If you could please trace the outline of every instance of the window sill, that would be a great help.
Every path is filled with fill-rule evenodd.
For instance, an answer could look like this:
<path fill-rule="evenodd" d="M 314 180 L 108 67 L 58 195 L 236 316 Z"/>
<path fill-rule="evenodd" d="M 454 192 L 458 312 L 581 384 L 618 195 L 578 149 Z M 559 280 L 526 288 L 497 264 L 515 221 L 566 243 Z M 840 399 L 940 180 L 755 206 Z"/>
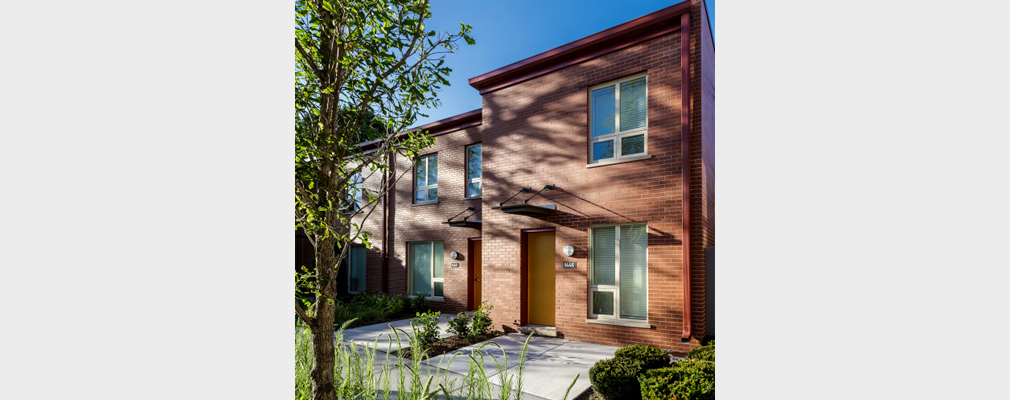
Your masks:
<path fill-rule="evenodd" d="M 425 300 L 435 302 L 444 302 L 444 297 L 432 297 L 428 296 L 430 297 L 425 297 Z"/>
<path fill-rule="evenodd" d="M 638 321 L 624 320 L 614 319 L 592 318 L 587 318 L 585 323 L 598 324 L 620 326 L 629 327 L 651 329 L 652 325 L 646 321 Z"/>
<path fill-rule="evenodd" d="M 647 154 L 643 155 L 639 155 L 624 157 L 619 159 L 613 160 L 607 160 L 589 164 L 586 165 L 586 169 L 610 165 L 643 160 L 650 159 L 654 156 Z"/>
<path fill-rule="evenodd" d="M 420 203 L 415 203 L 411 204 L 411 207 L 416 207 L 421 206 L 438 204 L 439 203 L 436 199 L 436 201 Z"/>
<path fill-rule="evenodd" d="M 467 200 L 482 199 L 482 197 L 480 196 L 477 196 L 473 197 L 467 197 L 463 198 L 463 200 Z"/>

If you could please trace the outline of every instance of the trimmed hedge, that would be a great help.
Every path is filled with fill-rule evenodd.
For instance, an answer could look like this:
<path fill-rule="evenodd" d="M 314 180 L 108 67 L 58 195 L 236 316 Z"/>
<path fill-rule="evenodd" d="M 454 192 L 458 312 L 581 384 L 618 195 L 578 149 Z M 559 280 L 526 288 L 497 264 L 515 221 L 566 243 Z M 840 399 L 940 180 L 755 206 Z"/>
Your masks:
<path fill-rule="evenodd" d="M 710 341 L 710 342 L 703 346 L 693 349 L 688 353 L 687 358 L 692 359 L 702 360 L 714 362 L 715 358 L 714 341 Z"/>
<path fill-rule="evenodd" d="M 652 346 L 644 345 L 630 345 L 618 349 L 615 354 L 615 358 L 622 358 L 633 359 L 641 361 L 645 370 L 660 368 L 670 366 L 670 357 L 666 351 Z"/>
<path fill-rule="evenodd" d="M 595 391 L 608 400 L 626 399 L 641 400 L 641 391 L 636 377 L 643 371 L 643 364 L 640 360 L 625 358 L 614 358 L 599 361 L 589 370 L 589 376 Z"/>
<path fill-rule="evenodd" d="M 666 400 L 674 398 L 678 400 L 715 400 L 715 369 L 714 362 L 688 358 L 680 361 L 670 367 L 646 371 L 638 377 L 641 391 L 641 398 L 645 400 Z"/>

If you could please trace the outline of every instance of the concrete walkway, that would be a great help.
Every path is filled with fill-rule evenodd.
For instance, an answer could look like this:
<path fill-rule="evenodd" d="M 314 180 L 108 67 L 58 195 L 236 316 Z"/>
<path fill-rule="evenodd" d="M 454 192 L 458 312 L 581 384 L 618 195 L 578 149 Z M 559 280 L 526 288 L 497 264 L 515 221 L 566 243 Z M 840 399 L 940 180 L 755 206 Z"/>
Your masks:
<path fill-rule="evenodd" d="M 573 377 L 580 376 L 566 398 L 571 400 L 590 389 L 589 370 L 598 360 L 614 357 L 617 347 L 575 342 L 556 338 L 533 336 L 529 340 L 522 376 L 523 399 L 540 400 L 561 400 Z M 483 361 L 487 375 L 494 384 L 502 379 L 513 379 L 513 386 L 518 378 L 520 357 L 523 344 L 527 340 L 527 335 L 512 333 L 425 360 L 429 368 L 423 375 L 435 375 L 460 382 L 469 369 L 470 357 L 483 343 L 487 343 L 480 351 L 484 353 Z M 375 347 L 376 372 L 381 371 L 383 364 L 390 365 L 395 363 L 396 357 L 389 353 L 400 348 L 393 337 L 394 331 L 388 325 L 405 330 L 407 335 L 402 332 L 395 332 L 400 337 L 401 347 L 409 347 L 410 319 L 344 330 L 343 343 Z M 444 314 L 438 325 L 442 338 L 453 336 L 445 333 L 447 320 Z M 474 358 L 481 359 L 475 353 Z"/>

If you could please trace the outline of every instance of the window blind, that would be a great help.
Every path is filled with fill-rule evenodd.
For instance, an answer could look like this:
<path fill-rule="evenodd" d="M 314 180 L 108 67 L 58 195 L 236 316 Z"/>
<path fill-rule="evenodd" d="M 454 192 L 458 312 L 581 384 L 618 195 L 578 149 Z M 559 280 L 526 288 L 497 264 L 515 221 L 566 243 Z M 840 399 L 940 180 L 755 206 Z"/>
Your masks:
<path fill-rule="evenodd" d="M 593 236 L 592 248 L 593 254 L 593 268 L 592 285 L 615 285 L 615 227 L 603 227 L 601 228 L 594 228 L 592 232 Z"/>
<path fill-rule="evenodd" d="M 417 163 L 415 167 L 415 202 L 422 202 L 426 200 L 426 190 L 421 188 L 426 185 L 426 176 L 427 174 L 426 161 L 423 157 Z"/>
<path fill-rule="evenodd" d="M 411 289 L 412 294 L 426 293 L 432 295 L 431 282 L 431 242 L 424 242 L 422 243 L 412 243 L 409 245 L 410 253 L 409 257 L 412 282 Z"/>
<path fill-rule="evenodd" d="M 426 185 L 433 185 L 437 184 L 438 180 L 438 161 L 437 154 L 434 154 L 428 157 L 427 174 L 427 181 Z"/>
<path fill-rule="evenodd" d="M 475 145 L 467 149 L 467 167 L 468 179 L 472 179 L 481 178 L 482 174 L 481 155 L 481 145 Z"/>
<path fill-rule="evenodd" d="M 436 278 L 443 278 L 444 270 L 443 260 L 444 252 L 444 246 L 443 242 L 434 242 L 434 262 L 433 266 L 434 266 L 433 276 Z"/>
<path fill-rule="evenodd" d="M 432 296 L 443 296 L 444 265 L 444 243 L 440 241 L 438 242 L 434 242 L 433 247 L 434 247 L 433 252 L 433 273 L 434 279 Z"/>
<path fill-rule="evenodd" d="M 620 86 L 620 130 L 625 131 L 646 126 L 646 78 L 642 77 L 637 79 L 621 83 Z"/>
<path fill-rule="evenodd" d="M 592 90 L 592 136 L 595 137 L 614 133 L 615 123 L 615 91 L 613 86 Z"/>
<path fill-rule="evenodd" d="M 631 226 L 621 226 L 620 234 L 620 317 L 632 319 L 646 319 L 647 313 L 646 307 L 647 303 L 647 281 L 646 277 L 647 273 L 646 253 L 647 243 L 647 232 L 644 225 L 635 225 Z"/>
<path fill-rule="evenodd" d="M 467 148 L 467 184 L 466 197 L 481 196 L 482 160 L 482 145 L 478 144 Z"/>

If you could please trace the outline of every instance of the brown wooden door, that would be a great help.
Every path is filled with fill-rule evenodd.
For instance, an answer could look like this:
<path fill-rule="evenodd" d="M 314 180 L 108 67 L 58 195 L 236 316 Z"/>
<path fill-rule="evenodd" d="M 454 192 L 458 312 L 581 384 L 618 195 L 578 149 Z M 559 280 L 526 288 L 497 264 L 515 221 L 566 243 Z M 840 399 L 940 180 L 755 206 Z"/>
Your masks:
<path fill-rule="evenodd" d="M 529 233 L 527 244 L 528 248 L 528 306 L 529 324 L 534 324 L 550 326 L 555 326 L 555 232 Z"/>
<path fill-rule="evenodd" d="M 472 242 L 472 250 L 473 274 L 471 275 L 473 288 L 473 296 L 471 300 L 471 309 L 474 310 L 481 305 L 482 297 L 482 282 L 481 278 L 482 266 L 482 241 L 477 240 Z"/>

